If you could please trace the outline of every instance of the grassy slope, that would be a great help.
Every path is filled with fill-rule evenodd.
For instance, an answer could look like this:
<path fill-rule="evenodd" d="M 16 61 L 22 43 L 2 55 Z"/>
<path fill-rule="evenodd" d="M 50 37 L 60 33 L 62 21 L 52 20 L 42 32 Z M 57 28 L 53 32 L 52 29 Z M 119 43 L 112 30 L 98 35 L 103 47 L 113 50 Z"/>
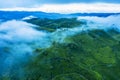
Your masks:
<path fill-rule="evenodd" d="M 120 66 L 119 62 L 120 58 L 120 43 L 118 40 L 119 38 L 113 38 L 116 36 L 120 36 L 120 34 L 115 31 L 114 32 L 112 31 L 106 32 L 102 30 L 91 30 L 93 31 L 85 32 L 75 35 L 71 37 L 66 38 L 66 43 L 62 44 L 61 44 L 54 42 L 52 47 L 45 49 L 44 50 L 39 48 L 35 50 L 35 52 L 37 55 L 28 65 L 25 69 L 28 71 L 28 74 L 26 74 L 30 80 L 119 80 L 120 74 L 119 68 Z M 110 36 L 111 34 L 115 36 Z"/>
<path fill-rule="evenodd" d="M 106 31 L 108 32 L 101 30 L 93 30 L 74 35 L 75 36 L 68 37 L 65 39 L 66 43 L 60 43 L 54 42 L 50 48 L 44 49 L 39 48 L 35 49 L 33 53 L 36 55 L 30 59 L 29 62 L 30 63 L 25 64 L 21 63 L 21 64 L 24 68 L 24 72 L 19 73 L 19 70 L 17 70 L 17 67 L 13 68 L 12 73 L 9 75 L 4 75 L 4 77 L 0 78 L 0 80 L 119 80 L 120 74 L 120 68 L 119 70 L 120 64 L 120 33 L 113 29 L 111 30 Z M 31 23 L 41 26 L 40 29 L 52 32 L 56 30 L 57 28 L 60 28 L 64 26 L 65 28 L 70 27 L 74 27 L 80 25 L 81 23 L 76 21 L 76 19 L 72 18 L 74 19 L 67 19 L 49 20 L 41 20 L 39 21 L 38 19 L 34 21 L 30 22 Z M 72 24 L 70 23 L 75 23 L 72 25 L 65 25 L 68 24 Z M 59 27 L 58 26 L 59 24 L 61 26 Z M 56 23 L 57 26 L 55 26 Z"/>

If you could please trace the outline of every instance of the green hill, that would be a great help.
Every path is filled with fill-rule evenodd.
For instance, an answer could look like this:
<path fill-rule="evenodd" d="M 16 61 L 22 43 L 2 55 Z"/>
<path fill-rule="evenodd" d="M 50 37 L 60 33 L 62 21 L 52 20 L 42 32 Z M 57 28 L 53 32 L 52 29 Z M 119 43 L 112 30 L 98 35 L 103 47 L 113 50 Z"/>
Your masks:
<path fill-rule="evenodd" d="M 50 48 L 44 49 L 39 48 L 35 49 L 34 54 L 38 55 L 36 56 L 29 62 L 25 68 L 26 72 L 27 72 L 26 75 L 25 80 L 29 79 L 30 80 L 119 80 L 120 74 L 119 68 L 120 66 L 120 38 L 115 36 L 120 36 L 119 32 L 118 32 L 114 30 L 110 30 L 107 32 L 103 30 L 90 30 L 92 31 L 83 32 L 79 34 L 77 34 L 71 37 L 66 38 L 65 41 L 66 43 L 61 44 L 59 43 L 54 42 L 52 46 Z"/>
<path fill-rule="evenodd" d="M 40 30 L 42 30 L 50 32 L 54 32 L 56 29 L 67 28 L 71 28 L 79 26 L 85 23 L 83 22 L 78 21 L 76 18 L 66 18 L 54 19 L 50 19 L 44 18 L 46 19 L 33 18 L 34 19 L 26 20 L 25 19 L 26 22 L 34 24 L 40 26 L 35 29 Z"/>
<path fill-rule="evenodd" d="M 106 30 L 100 29 L 93 29 L 95 30 L 90 30 L 82 31 L 81 33 L 77 33 L 74 35 L 69 36 L 65 38 L 63 43 L 60 43 L 56 41 L 55 40 L 49 48 L 41 48 L 39 47 L 34 49 L 33 54 L 33 56 L 28 59 L 28 62 L 24 63 L 24 59 L 18 64 L 14 64 L 11 70 L 11 75 L 10 73 L 6 74 L 1 77 L 0 76 L 0 80 L 120 80 L 120 32 L 119 32 L 115 29 L 110 29 Z M 70 19 L 65 19 L 61 18 L 63 19 L 58 19 L 54 20 L 50 19 L 37 19 L 27 20 L 27 22 L 38 25 L 39 27 L 35 29 L 48 31 L 53 33 L 56 29 L 67 28 L 71 28 L 79 26 L 86 23 L 82 22 L 81 22 L 74 18 Z"/>

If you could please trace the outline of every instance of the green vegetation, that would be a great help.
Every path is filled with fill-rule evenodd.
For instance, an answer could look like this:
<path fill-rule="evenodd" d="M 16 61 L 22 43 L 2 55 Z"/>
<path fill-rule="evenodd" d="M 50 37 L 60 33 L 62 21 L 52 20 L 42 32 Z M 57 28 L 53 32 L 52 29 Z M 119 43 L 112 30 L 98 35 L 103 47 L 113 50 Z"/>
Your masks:
<path fill-rule="evenodd" d="M 75 35 L 66 37 L 64 43 L 53 42 L 51 47 L 47 48 L 35 48 L 33 52 L 34 56 L 30 57 L 28 62 L 24 64 L 24 60 L 19 64 L 14 64 L 14 66 L 9 73 L 1 77 L 0 76 L 0 80 L 120 80 L 120 32 L 119 32 L 114 29 L 110 29 L 106 31 L 97 29 L 95 30 L 84 31 Z M 74 18 L 70 19 L 66 19 L 62 18 L 63 19 L 58 19 L 54 20 L 50 19 L 37 19 L 27 20 L 27 22 L 29 22 L 41 26 L 36 29 L 40 30 L 44 30 L 47 31 L 52 32 L 59 28 L 71 28 L 85 23 L 83 23 L 78 21 Z M 10 49 L 6 48 L 5 48 L 6 53 Z M 19 71 L 17 66 L 20 66 Z"/>
<path fill-rule="evenodd" d="M 40 26 L 35 29 L 49 31 L 49 32 L 53 32 L 57 29 L 64 28 L 70 28 L 82 25 L 83 24 L 85 23 L 79 21 L 75 18 L 66 18 L 54 19 L 50 19 L 44 18 L 46 19 L 32 18 L 34 19 L 26 20 L 26 21 L 33 24 Z"/>
<path fill-rule="evenodd" d="M 114 34 L 115 35 L 111 35 L 111 33 L 105 31 L 101 30 L 91 30 L 93 31 L 85 32 L 69 37 L 64 40 L 67 42 L 62 44 L 54 42 L 52 46 L 49 48 L 45 49 L 37 48 L 33 53 L 37 55 L 33 58 L 32 58 L 25 68 L 26 74 L 25 80 L 119 80 L 120 74 L 120 68 L 119 70 L 120 64 L 120 38 L 113 38 L 116 36 L 120 35 L 118 32 L 114 31 L 112 34 Z"/>

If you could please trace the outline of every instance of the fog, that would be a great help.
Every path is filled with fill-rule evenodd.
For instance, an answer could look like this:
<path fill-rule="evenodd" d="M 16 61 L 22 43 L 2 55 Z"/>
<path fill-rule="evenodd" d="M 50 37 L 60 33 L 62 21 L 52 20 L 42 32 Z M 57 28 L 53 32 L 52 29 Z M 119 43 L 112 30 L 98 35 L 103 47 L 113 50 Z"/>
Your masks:
<path fill-rule="evenodd" d="M 22 65 L 20 65 L 21 61 L 22 63 L 27 61 L 29 57 L 34 56 L 34 50 L 37 48 L 47 48 L 51 46 L 53 42 L 55 42 L 64 43 L 65 41 L 64 39 L 69 36 L 71 36 L 83 32 L 81 31 L 86 31 L 96 29 L 102 29 L 106 30 L 112 28 L 119 30 L 120 30 L 120 25 L 119 21 L 120 19 L 120 15 L 116 15 L 118 16 L 111 16 L 104 18 L 106 17 L 88 17 L 78 17 L 78 20 L 86 22 L 84 25 L 73 28 L 66 28 L 58 29 L 54 32 L 51 33 L 46 31 L 39 31 L 34 28 L 38 26 L 24 22 L 25 21 L 10 20 L 12 21 L 2 22 L 0 25 L 0 60 L 0 75 L 3 75 L 7 73 L 10 74 L 10 70 L 12 69 L 15 64 L 18 64 L 21 69 Z"/>
<path fill-rule="evenodd" d="M 1 57 L 0 61 L 1 71 L 0 69 L 1 73 L 2 74 L 6 74 L 6 71 L 8 74 L 10 69 L 11 71 L 11 67 L 12 68 L 14 64 L 18 64 L 23 59 L 25 63 L 25 60 L 30 56 L 32 56 L 32 54 L 35 48 L 40 47 L 47 47 L 49 46 L 49 42 L 46 37 L 48 37 L 47 33 L 42 31 L 38 31 L 33 28 L 38 26 L 36 26 L 31 24 L 28 24 L 28 23 L 21 21 L 12 20 L 10 21 L 4 22 L 0 24 L 0 57 Z M 46 43 L 47 41 L 47 45 Z"/>
<path fill-rule="evenodd" d="M 100 27 L 107 28 L 111 28 L 112 27 L 120 29 L 120 24 L 119 19 L 120 21 L 120 15 L 113 15 L 106 17 L 102 17 L 90 16 L 82 17 L 78 17 L 78 20 L 87 20 L 88 25 L 92 24 L 93 22 L 93 25 L 102 26 Z M 99 28 L 99 27 L 98 26 L 98 28 Z"/>

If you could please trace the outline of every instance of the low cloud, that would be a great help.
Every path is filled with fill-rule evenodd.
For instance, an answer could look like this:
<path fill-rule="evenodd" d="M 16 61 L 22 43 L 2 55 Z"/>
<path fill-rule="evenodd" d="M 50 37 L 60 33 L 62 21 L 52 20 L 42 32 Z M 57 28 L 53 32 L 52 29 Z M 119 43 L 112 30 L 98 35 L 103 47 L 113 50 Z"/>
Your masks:
<path fill-rule="evenodd" d="M 117 27 L 119 29 L 120 29 L 120 25 L 119 21 L 120 19 L 120 15 L 113 15 L 106 17 L 102 17 L 90 16 L 78 17 L 78 20 L 88 20 L 90 23 L 90 21 L 95 23 L 95 24 L 103 26 L 105 29 L 108 25 L 108 27 Z M 89 24 L 88 23 L 88 25 L 89 25 Z M 93 23 L 93 25 L 94 25 L 94 24 Z M 114 25 L 115 26 L 113 26 L 113 25 Z"/>
<path fill-rule="evenodd" d="M 69 4 L 46 4 L 39 6 L 40 5 L 36 5 L 31 8 L 21 7 L 7 8 L 1 8 L 0 10 L 11 11 L 41 11 L 48 12 L 63 13 L 79 13 L 77 12 L 82 13 L 86 13 L 84 12 L 90 13 L 94 13 L 92 12 L 97 13 L 119 13 L 120 11 L 120 4 L 105 3 L 91 3 L 87 4 L 83 3 L 73 3 Z"/>
<path fill-rule="evenodd" d="M 20 69 L 24 66 L 20 65 L 21 60 L 22 62 L 23 60 L 22 65 L 29 57 L 30 56 L 34 55 L 33 53 L 36 48 L 47 48 L 51 46 L 54 41 L 61 43 L 63 43 L 65 38 L 69 36 L 71 36 L 82 32 L 83 31 L 91 30 L 96 29 L 106 29 L 106 30 L 110 28 L 114 28 L 118 30 L 120 30 L 120 23 L 118 22 L 120 19 L 120 15 L 115 15 L 117 16 L 111 16 L 103 18 L 99 17 L 79 17 L 78 20 L 84 20 L 88 23 L 87 24 L 73 28 L 71 28 L 59 29 L 54 32 L 50 33 L 36 30 L 36 29 L 33 28 L 38 26 L 36 26 L 22 21 L 11 20 L 11 21 L 4 22 L 0 24 L 0 58 L 0 75 L 9 74 L 10 76 L 10 70 L 14 67 L 12 66 L 16 66 L 15 63 Z"/>

